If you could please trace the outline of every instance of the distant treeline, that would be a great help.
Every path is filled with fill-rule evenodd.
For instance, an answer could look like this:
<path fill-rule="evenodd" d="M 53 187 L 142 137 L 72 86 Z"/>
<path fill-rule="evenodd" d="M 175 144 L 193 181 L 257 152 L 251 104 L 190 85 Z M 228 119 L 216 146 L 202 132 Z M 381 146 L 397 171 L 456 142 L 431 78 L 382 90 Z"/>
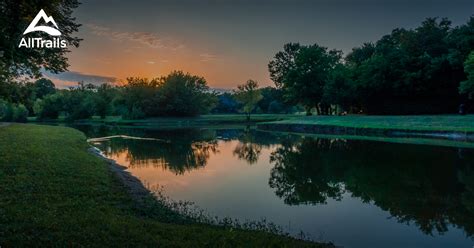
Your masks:
<path fill-rule="evenodd" d="M 416 29 L 396 29 L 376 42 L 362 44 L 344 57 L 342 51 L 329 49 L 318 44 L 306 45 L 291 43 L 284 45 L 283 51 L 278 52 L 268 64 L 270 75 L 276 87 L 259 88 L 256 81 L 250 80 L 233 91 L 218 94 L 212 91 L 204 78 L 179 71 L 175 71 L 166 76 L 152 79 L 140 78 L 129 78 L 124 86 L 116 86 L 105 84 L 98 86 L 81 82 L 78 86 L 65 90 L 58 90 L 50 80 L 42 78 L 34 82 L 17 82 L 27 76 L 40 77 L 40 68 L 47 68 L 55 72 L 64 71 L 67 61 L 63 52 L 46 56 L 39 56 L 40 60 L 16 61 L 25 56 L 35 57 L 35 54 L 21 55 L 24 51 L 10 51 L 9 55 L 0 56 L 0 121 L 26 121 L 28 116 L 36 116 L 40 119 L 55 119 L 62 114 L 69 120 L 83 119 L 94 116 L 120 115 L 127 119 L 135 119 L 164 116 L 195 116 L 207 113 L 245 113 L 249 119 L 251 113 L 292 113 L 305 110 L 308 115 L 314 112 L 321 115 L 353 113 L 378 114 L 431 114 L 464 112 L 473 105 L 474 87 L 474 16 L 466 24 L 454 27 L 448 19 L 428 18 Z M 20 56 L 9 56 L 16 53 Z"/>
<path fill-rule="evenodd" d="M 474 91 L 474 16 L 467 23 L 453 28 L 450 21 L 446 19 L 427 18 L 418 28 L 408 30 L 401 28 L 393 30 L 391 34 L 386 35 L 374 43 L 366 43 L 352 50 L 347 56 L 343 57 L 341 51 L 328 49 L 317 44 L 306 46 L 295 43 L 286 44 L 283 51 L 279 52 L 269 64 L 271 78 L 282 91 L 287 100 L 302 104 L 309 111 L 314 108 L 320 114 L 329 114 L 334 112 L 334 107 L 339 106 L 343 111 L 373 114 L 409 114 L 452 113 L 457 111 L 459 105 L 471 102 Z"/>
<path fill-rule="evenodd" d="M 7 121 L 26 121 L 28 116 L 35 116 L 39 119 L 44 120 L 56 119 L 60 116 L 64 116 L 68 120 L 86 119 L 95 116 L 105 117 L 110 115 L 121 116 L 125 119 L 138 119 L 152 117 L 175 116 L 195 116 L 208 113 L 235 113 L 244 112 L 245 103 L 239 100 L 243 92 L 236 91 L 220 94 L 214 92 L 208 87 L 204 78 L 184 73 L 180 71 L 175 71 L 166 76 L 149 80 L 145 78 L 128 78 L 126 84 L 122 86 L 113 86 L 109 84 L 104 84 L 97 86 L 91 84 L 79 83 L 77 87 L 62 90 L 56 89 L 54 84 L 48 79 L 43 78 L 31 83 L 19 83 L 13 82 L 0 84 L 0 120 Z M 279 90 L 268 87 L 260 89 L 256 89 L 258 105 L 251 105 L 251 112 L 260 113 L 287 113 L 297 111 L 297 108 L 284 104 Z"/>

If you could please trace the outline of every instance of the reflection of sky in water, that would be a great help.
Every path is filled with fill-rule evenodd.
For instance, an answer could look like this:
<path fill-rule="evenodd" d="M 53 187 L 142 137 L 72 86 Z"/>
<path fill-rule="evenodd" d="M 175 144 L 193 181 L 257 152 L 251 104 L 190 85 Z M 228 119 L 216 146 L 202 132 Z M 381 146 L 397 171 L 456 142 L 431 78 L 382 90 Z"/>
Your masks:
<path fill-rule="evenodd" d="M 423 234 L 416 225 L 400 223 L 386 211 L 372 203 L 363 203 L 359 197 L 352 197 L 352 193 L 348 191 L 342 193 L 342 200 L 327 199 L 327 204 L 287 205 L 284 200 L 275 194 L 275 190 L 269 186 L 269 180 L 274 163 L 270 162 L 271 154 L 279 148 L 281 144 L 266 145 L 257 147 L 257 151 L 248 151 L 241 157 L 236 149 L 243 146 L 242 141 L 234 140 L 226 141 L 220 140 L 216 142 L 193 144 L 186 154 L 175 154 L 187 158 L 179 160 L 185 162 L 202 161 L 202 165 L 195 168 L 187 168 L 183 170 L 170 170 L 166 158 L 150 154 L 149 158 L 141 153 L 140 159 L 134 158 L 126 146 L 119 149 L 111 149 L 115 141 L 104 142 L 98 146 L 111 158 L 128 167 L 130 172 L 141 180 L 149 187 L 164 186 L 165 194 L 176 200 L 182 200 L 194 202 L 200 207 L 215 215 L 236 218 L 243 220 L 258 220 L 264 218 L 279 225 L 296 234 L 301 230 L 318 240 L 332 241 L 337 245 L 348 247 L 471 247 L 474 242 L 465 236 L 464 232 L 448 224 L 449 231 L 440 236 L 435 230 L 432 236 Z M 248 156 L 249 152 L 258 153 L 257 160 L 252 156 Z M 164 148 L 170 152 L 181 152 L 181 150 Z M 160 146 L 151 142 L 148 146 Z"/>

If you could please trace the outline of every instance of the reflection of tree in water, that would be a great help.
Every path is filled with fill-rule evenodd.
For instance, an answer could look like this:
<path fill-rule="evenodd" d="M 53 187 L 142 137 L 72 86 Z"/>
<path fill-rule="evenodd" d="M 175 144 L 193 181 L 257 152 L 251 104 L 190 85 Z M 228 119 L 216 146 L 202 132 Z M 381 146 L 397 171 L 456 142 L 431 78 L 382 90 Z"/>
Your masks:
<path fill-rule="evenodd" d="M 261 152 L 262 148 L 262 146 L 254 143 L 248 142 L 239 142 L 235 148 L 233 152 L 233 154 L 237 156 L 239 159 L 247 161 L 247 163 L 251 164 L 255 164 L 257 162 Z"/>
<path fill-rule="evenodd" d="M 233 152 L 234 156 L 236 156 L 241 160 L 245 160 L 249 164 L 254 164 L 257 162 L 260 155 L 262 149 L 262 145 L 256 143 L 256 139 L 255 135 L 251 132 L 249 128 L 247 128 L 239 137 L 239 142 L 235 148 Z"/>
<path fill-rule="evenodd" d="M 425 233 L 431 234 L 435 231 L 442 233 L 448 230 L 448 224 L 453 224 L 465 230 L 470 237 L 474 234 L 474 188 L 473 151 L 468 151 L 462 159 L 455 148 L 362 141 L 317 139 L 306 138 L 296 142 L 283 143 L 271 156 L 271 161 L 274 165 L 269 183 L 279 197 L 282 197 L 287 204 L 312 204 L 325 203 L 328 198 L 339 199 L 345 191 L 367 202 L 372 203 L 394 216 L 398 221 L 406 223 L 413 222 Z"/>
<path fill-rule="evenodd" d="M 166 141 L 119 139 L 110 140 L 104 143 L 102 149 L 106 155 L 110 155 L 117 156 L 125 153 L 125 155 L 130 167 L 134 168 L 147 167 L 152 166 L 167 169 L 177 174 L 182 174 L 186 171 L 188 171 L 206 166 L 209 156 L 218 152 L 217 145 L 217 141 L 212 133 L 207 132 L 188 130 L 173 131 L 170 136 L 171 131 L 145 136 L 162 139 Z M 173 142 L 169 142 L 169 138 L 173 138 Z"/>
<path fill-rule="evenodd" d="M 292 205 L 303 203 L 325 203 L 328 197 L 336 199 L 340 199 L 344 190 L 341 183 L 336 180 L 332 180 L 321 175 L 328 174 L 325 167 L 315 166 L 314 162 L 320 160 L 320 154 L 314 150 L 325 150 L 330 152 L 332 146 L 343 146 L 344 142 L 340 140 L 335 141 L 327 139 L 305 139 L 300 143 L 293 145 L 288 142 L 283 142 L 281 147 L 271 154 L 270 162 L 276 164 L 272 170 L 269 183 L 271 187 L 276 189 L 276 194 L 280 197 L 284 199 L 285 203 Z"/>
<path fill-rule="evenodd" d="M 283 141 L 293 140 L 299 136 L 289 135 L 284 135 L 267 132 L 258 131 L 247 127 L 246 129 L 242 130 L 235 136 L 239 142 L 234 149 L 233 154 L 236 157 L 241 160 L 245 160 L 249 164 L 253 164 L 257 163 L 260 156 L 263 148 L 270 148 L 274 146 L 278 145 Z"/>

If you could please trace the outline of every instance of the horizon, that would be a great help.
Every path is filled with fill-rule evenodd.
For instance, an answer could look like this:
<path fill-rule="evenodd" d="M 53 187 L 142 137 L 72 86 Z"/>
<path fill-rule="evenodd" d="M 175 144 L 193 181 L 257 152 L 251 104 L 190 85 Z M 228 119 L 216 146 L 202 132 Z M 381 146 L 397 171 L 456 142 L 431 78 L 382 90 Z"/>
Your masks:
<path fill-rule="evenodd" d="M 180 70 L 204 77 L 211 88 L 232 89 L 249 79 L 255 79 L 262 87 L 274 85 L 269 76 L 267 65 L 276 53 L 282 49 L 284 44 L 290 42 L 298 42 L 302 44 L 312 44 L 317 43 L 330 49 L 342 50 L 346 56 L 353 48 L 361 45 L 365 42 L 374 42 L 397 28 L 411 29 L 419 25 L 425 19 L 431 17 L 447 18 L 452 21 L 452 27 L 465 23 L 474 14 L 474 7 L 469 1 L 457 0 L 455 5 L 451 2 L 421 0 L 412 2 L 406 1 L 397 2 L 392 0 L 380 2 L 367 0 L 352 2 L 345 0 L 312 2 L 303 0 L 295 2 L 279 1 L 199 1 L 183 0 L 174 2 L 164 1 L 151 2 L 143 0 L 131 3 L 110 0 L 98 2 L 84 1 L 73 14 L 82 25 L 77 36 L 84 39 L 78 48 L 71 48 L 71 52 L 67 55 L 70 64 L 69 71 L 59 74 L 43 73 L 45 77 L 51 79 L 59 89 L 76 85 L 80 81 L 97 84 L 106 82 L 116 84 L 125 82 L 127 77 L 142 77 L 151 78 L 163 76 L 175 70 Z"/>

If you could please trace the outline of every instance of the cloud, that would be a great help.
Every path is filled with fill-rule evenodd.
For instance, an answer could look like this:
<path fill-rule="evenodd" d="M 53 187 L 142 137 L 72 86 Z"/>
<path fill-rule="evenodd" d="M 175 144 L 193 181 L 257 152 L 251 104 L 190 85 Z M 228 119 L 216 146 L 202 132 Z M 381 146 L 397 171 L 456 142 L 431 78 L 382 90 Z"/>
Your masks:
<path fill-rule="evenodd" d="M 102 36 L 107 37 L 113 40 L 120 41 L 132 41 L 137 42 L 152 48 L 157 48 L 175 50 L 181 49 L 185 47 L 184 45 L 168 37 L 159 37 L 156 33 L 146 32 L 135 32 L 117 31 L 110 28 L 94 24 L 85 24 L 92 32 L 94 34 L 98 36 Z"/>
<path fill-rule="evenodd" d="M 213 61 L 218 60 L 218 57 L 216 55 L 207 53 L 203 53 L 198 56 L 201 58 L 200 61 L 205 62 Z"/>
<path fill-rule="evenodd" d="M 90 83 L 95 85 L 99 85 L 105 83 L 115 84 L 120 83 L 118 79 L 114 77 L 87 74 L 79 72 L 70 71 L 57 74 L 52 73 L 47 71 L 43 71 L 43 76 L 53 81 L 58 88 L 66 88 L 76 86 L 78 82 Z"/>

